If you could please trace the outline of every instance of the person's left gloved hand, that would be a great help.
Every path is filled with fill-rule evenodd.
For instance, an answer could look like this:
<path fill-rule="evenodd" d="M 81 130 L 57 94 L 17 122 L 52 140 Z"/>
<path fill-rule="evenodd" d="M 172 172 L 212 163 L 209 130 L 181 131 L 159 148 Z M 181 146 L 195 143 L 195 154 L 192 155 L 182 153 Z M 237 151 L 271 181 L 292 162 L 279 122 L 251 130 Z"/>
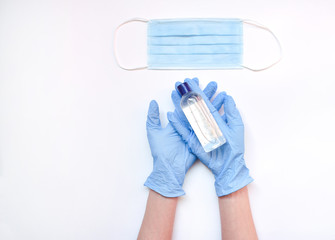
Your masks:
<path fill-rule="evenodd" d="M 232 97 L 223 92 L 218 94 L 212 103 L 201 90 L 199 87 L 199 81 L 196 77 L 195 79 L 187 79 L 184 81 L 188 83 L 192 90 L 200 94 L 204 100 L 211 113 L 215 119 L 223 134 L 226 139 L 226 143 L 210 152 L 205 152 L 188 121 L 180 106 L 181 96 L 174 90 L 172 94 L 172 99 L 176 108 L 175 112 L 171 113 L 168 113 L 168 118 L 171 125 L 177 130 L 189 147 L 191 152 L 197 156 L 201 162 L 205 164 L 213 173 L 215 178 L 215 186 L 218 197 L 223 196 L 236 191 L 244 187 L 254 180 L 249 176 L 249 170 L 246 166 L 244 159 L 244 125 L 238 110 Z M 223 104 L 225 114 L 222 117 L 218 112 Z M 176 87 L 180 84 L 178 81 Z"/>
<path fill-rule="evenodd" d="M 148 113 L 146 126 L 147 130 L 147 135 L 154 162 L 153 167 L 153 171 L 147 179 L 144 185 L 166 197 L 176 197 L 186 194 L 182 188 L 182 187 L 186 173 L 196 160 L 196 158 L 189 150 L 189 148 L 182 138 L 169 122 L 165 129 L 161 125 L 159 114 L 159 108 L 157 102 L 153 100 L 150 104 Z M 215 94 L 217 87 L 216 83 L 210 83 L 204 90 L 205 95 L 210 98 Z"/>

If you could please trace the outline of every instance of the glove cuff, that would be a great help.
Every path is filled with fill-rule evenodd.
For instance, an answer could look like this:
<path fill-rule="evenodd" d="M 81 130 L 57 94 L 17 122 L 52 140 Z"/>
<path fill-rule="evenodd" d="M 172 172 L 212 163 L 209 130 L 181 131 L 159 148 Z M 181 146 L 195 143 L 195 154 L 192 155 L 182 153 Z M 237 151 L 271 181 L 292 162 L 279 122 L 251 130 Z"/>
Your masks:
<path fill-rule="evenodd" d="M 165 197 L 178 197 L 184 195 L 185 195 L 185 193 L 181 186 L 177 181 L 176 179 L 171 179 L 171 177 L 166 177 L 165 175 L 154 172 L 152 172 L 143 185 L 158 193 Z"/>
<path fill-rule="evenodd" d="M 179 197 L 185 195 L 185 193 L 183 189 L 182 188 L 172 189 L 171 189 L 166 186 L 163 187 L 156 185 L 154 181 L 149 180 L 149 177 L 144 184 L 144 186 L 145 186 L 156 192 L 165 197 Z"/>
<path fill-rule="evenodd" d="M 249 169 L 244 165 L 243 165 L 237 170 L 239 171 L 234 171 L 231 169 L 229 169 L 219 176 L 218 177 L 215 182 L 215 186 L 217 195 L 219 197 L 227 195 L 237 191 L 246 186 L 254 180 L 249 174 Z"/>

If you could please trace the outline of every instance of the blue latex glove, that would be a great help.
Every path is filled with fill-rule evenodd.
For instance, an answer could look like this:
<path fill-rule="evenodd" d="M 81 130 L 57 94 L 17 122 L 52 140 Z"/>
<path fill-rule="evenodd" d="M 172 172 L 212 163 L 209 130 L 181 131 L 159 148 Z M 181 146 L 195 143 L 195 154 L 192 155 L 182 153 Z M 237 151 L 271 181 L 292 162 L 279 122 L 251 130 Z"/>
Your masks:
<path fill-rule="evenodd" d="M 203 98 L 221 130 L 227 142 L 220 147 L 208 153 L 204 151 L 200 143 L 188 122 L 180 106 L 181 96 L 174 90 L 172 94 L 172 99 L 176 109 L 174 113 L 168 113 L 168 117 L 169 121 L 182 137 L 189 147 L 191 152 L 199 158 L 213 173 L 215 177 L 215 186 L 217 195 L 222 196 L 227 195 L 242 188 L 254 180 L 249 175 L 249 171 L 245 164 L 244 157 L 244 126 L 238 110 L 232 97 L 227 95 L 224 92 L 217 95 L 212 104 L 211 102 L 201 90 L 199 87 L 198 78 L 193 79 L 186 79 L 192 90 L 200 94 Z M 225 113 L 222 117 L 218 111 L 222 106 L 223 104 Z M 176 82 L 176 87 L 181 83 Z"/>
<path fill-rule="evenodd" d="M 166 197 L 176 197 L 186 194 L 182 188 L 182 187 L 186 173 L 196 160 L 196 157 L 190 152 L 188 147 L 176 130 L 172 126 L 169 122 L 165 129 L 161 125 L 159 115 L 159 108 L 157 102 L 153 100 L 150 104 L 148 113 L 146 126 L 147 130 L 147 135 L 154 162 L 153 165 L 153 171 L 147 179 L 144 185 Z M 217 85 L 212 83 L 207 86 L 204 91 L 207 96 L 211 98 L 216 93 Z"/>

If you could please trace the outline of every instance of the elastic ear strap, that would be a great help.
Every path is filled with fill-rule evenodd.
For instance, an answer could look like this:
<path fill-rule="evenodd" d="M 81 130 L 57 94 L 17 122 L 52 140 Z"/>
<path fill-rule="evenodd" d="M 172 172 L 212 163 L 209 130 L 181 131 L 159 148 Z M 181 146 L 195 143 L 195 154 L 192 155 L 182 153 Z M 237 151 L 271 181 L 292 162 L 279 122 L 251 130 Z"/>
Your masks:
<path fill-rule="evenodd" d="M 244 22 L 243 23 L 251 25 L 262 29 L 269 32 L 275 39 L 279 47 L 280 55 L 279 59 L 273 63 L 266 67 L 265 68 L 257 69 L 250 68 L 243 65 L 241 66 L 249 70 L 254 71 L 256 72 L 265 70 L 270 68 L 280 62 L 282 58 L 282 48 L 280 43 L 278 39 L 272 31 L 268 28 L 262 25 L 251 20 L 246 19 L 242 21 Z"/>
<path fill-rule="evenodd" d="M 141 22 L 146 23 L 150 20 L 139 18 L 134 18 L 126 21 L 121 24 L 115 29 L 113 43 L 114 54 L 115 60 L 118 66 L 123 69 L 126 70 L 130 71 L 137 70 L 142 70 L 147 68 L 147 66 L 141 67 L 131 68 L 125 67 L 120 64 L 116 49 L 117 47 L 116 41 L 117 39 L 118 30 L 123 26 L 131 22 Z"/>

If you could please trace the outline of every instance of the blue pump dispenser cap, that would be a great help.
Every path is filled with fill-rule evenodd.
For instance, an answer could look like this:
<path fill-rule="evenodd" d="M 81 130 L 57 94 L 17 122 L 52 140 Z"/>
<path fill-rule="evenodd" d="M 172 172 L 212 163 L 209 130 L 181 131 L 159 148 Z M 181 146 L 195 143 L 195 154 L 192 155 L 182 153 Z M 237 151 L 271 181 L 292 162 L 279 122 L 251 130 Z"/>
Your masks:
<path fill-rule="evenodd" d="M 184 81 L 184 83 L 181 83 L 177 88 L 178 91 L 181 95 L 182 96 L 187 93 L 193 90 L 191 88 L 186 81 L 185 83 Z"/>

